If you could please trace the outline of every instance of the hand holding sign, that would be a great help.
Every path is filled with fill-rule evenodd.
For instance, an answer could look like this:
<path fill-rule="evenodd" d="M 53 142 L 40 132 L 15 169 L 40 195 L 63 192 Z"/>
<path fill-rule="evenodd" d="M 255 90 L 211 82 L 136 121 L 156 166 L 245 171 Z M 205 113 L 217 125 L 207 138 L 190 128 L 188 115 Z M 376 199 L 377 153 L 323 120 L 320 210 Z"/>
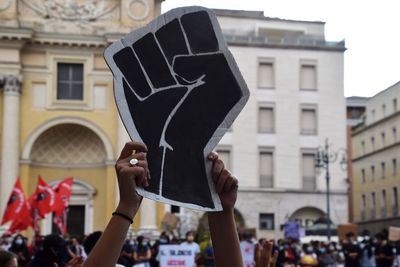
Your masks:
<path fill-rule="evenodd" d="M 172 204 L 207 210 L 221 210 L 209 172 L 211 167 L 205 164 L 205 158 L 222 137 L 244 105 L 248 97 L 248 90 L 233 59 L 226 46 L 214 14 L 210 10 L 195 7 L 172 10 L 147 26 L 131 33 L 119 42 L 113 44 L 105 51 L 105 57 L 115 77 L 115 96 L 121 117 L 132 139 L 144 142 L 148 148 L 149 170 L 152 178 L 148 187 L 138 191 L 144 196 Z"/>

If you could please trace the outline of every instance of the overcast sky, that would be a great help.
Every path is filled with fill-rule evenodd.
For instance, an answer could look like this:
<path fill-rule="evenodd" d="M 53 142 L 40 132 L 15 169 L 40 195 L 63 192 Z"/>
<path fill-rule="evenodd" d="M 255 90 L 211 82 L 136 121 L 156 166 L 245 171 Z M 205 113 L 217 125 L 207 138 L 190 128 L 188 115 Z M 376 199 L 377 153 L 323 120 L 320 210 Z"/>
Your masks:
<path fill-rule="evenodd" d="M 176 7 L 191 5 L 199 5 L 211 8 L 217 8 L 247 10 L 260 10 L 264 11 L 265 16 L 301 20 L 322 21 L 326 22 L 326 38 L 333 41 L 346 40 L 345 65 L 345 96 L 372 96 L 399 81 L 400 80 L 400 1 L 395 0 L 288 0 L 166 0 L 163 4 L 162 8 L 164 12 Z"/>

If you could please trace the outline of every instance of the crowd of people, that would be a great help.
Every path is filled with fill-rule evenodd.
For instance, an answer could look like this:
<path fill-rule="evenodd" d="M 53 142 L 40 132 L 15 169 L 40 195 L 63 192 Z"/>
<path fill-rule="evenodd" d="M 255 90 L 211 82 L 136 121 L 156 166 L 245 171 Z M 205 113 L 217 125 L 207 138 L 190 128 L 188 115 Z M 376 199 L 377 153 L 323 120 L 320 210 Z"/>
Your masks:
<path fill-rule="evenodd" d="M 352 233 L 348 233 L 345 240 L 339 243 L 335 242 L 312 241 L 307 243 L 302 243 L 298 240 L 288 239 L 269 240 L 273 243 L 272 254 L 276 255 L 274 264 L 277 267 L 400 267 L 400 241 L 394 242 L 388 242 L 384 233 L 379 233 L 372 237 L 365 235 L 357 241 L 356 236 Z M 0 239 L 0 267 L 37 267 L 58 266 L 66 266 L 73 259 L 85 260 L 103 232 L 95 232 L 84 238 L 82 242 L 76 237 L 66 238 L 56 235 L 49 235 L 45 237 L 36 238 L 33 242 L 29 243 L 26 237 L 18 234 L 13 237 L 5 235 Z M 131 236 L 127 237 L 123 246 L 117 263 L 121 267 L 141 266 L 146 267 L 159 267 L 159 246 L 164 245 L 181 245 L 190 248 L 197 266 L 214 267 L 214 253 L 211 240 L 207 241 L 201 247 L 195 240 L 195 233 L 191 231 L 186 234 L 185 239 L 179 239 L 164 232 L 156 240 L 140 235 L 135 238 Z M 248 262 L 246 255 L 242 255 L 245 267 L 255 266 L 255 259 L 257 251 L 257 244 L 263 243 L 264 239 L 255 241 L 254 237 L 243 235 L 241 241 L 242 254 L 247 249 L 255 256 Z M 14 254 L 16 261 L 16 265 L 5 265 L 6 259 L 11 260 Z"/>

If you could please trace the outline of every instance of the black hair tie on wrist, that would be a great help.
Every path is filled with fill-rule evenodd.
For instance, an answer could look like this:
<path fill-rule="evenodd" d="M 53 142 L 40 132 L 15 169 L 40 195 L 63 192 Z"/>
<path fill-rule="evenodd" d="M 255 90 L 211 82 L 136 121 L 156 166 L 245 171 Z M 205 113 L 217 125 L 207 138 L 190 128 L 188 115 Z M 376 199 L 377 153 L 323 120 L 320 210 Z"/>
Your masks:
<path fill-rule="evenodd" d="M 129 221 L 131 225 L 133 222 L 133 220 L 128 216 L 122 213 L 118 212 L 113 212 L 112 214 L 113 216 L 116 215 L 121 217 Z"/>

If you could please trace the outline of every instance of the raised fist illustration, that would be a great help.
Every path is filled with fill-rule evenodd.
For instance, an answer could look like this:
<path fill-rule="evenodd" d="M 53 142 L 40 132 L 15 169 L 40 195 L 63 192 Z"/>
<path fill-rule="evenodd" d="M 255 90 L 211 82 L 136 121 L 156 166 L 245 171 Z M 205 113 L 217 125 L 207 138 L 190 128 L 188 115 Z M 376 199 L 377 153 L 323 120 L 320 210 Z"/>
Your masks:
<path fill-rule="evenodd" d="M 132 32 L 106 49 L 105 58 L 114 76 L 114 93 L 121 118 L 132 139 L 144 142 L 148 148 L 147 158 L 151 177 L 150 185 L 141 191 L 144 196 L 172 204 L 206 210 L 217 210 L 221 209 L 213 184 L 210 171 L 212 165 L 205 160 L 233 122 L 248 99 L 249 92 L 233 58 L 227 48 L 214 13 L 207 9 L 199 7 L 187 7 L 173 10 L 159 17 L 144 28 Z"/>

